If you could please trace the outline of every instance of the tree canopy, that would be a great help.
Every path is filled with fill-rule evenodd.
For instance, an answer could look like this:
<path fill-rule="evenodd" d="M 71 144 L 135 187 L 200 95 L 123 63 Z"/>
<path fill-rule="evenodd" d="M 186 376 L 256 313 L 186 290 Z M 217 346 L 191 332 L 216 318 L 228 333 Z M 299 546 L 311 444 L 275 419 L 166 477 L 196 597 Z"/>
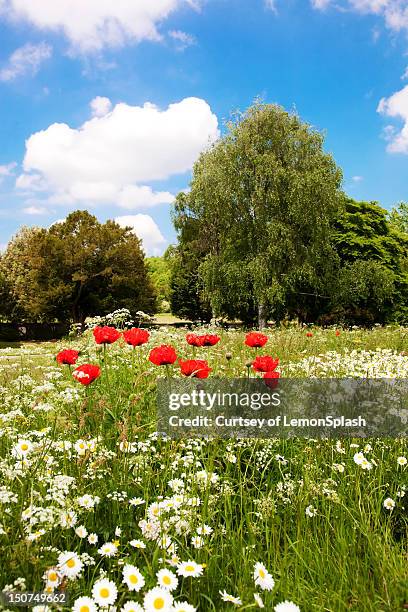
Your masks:
<path fill-rule="evenodd" d="M 252 321 L 257 315 L 261 326 L 269 315 L 279 318 L 284 315 L 287 294 L 296 289 L 300 281 L 317 287 L 325 269 L 336 255 L 330 240 L 331 223 L 338 216 L 341 205 L 340 190 L 342 174 L 331 156 L 323 150 L 323 135 L 280 106 L 257 103 L 227 124 L 227 132 L 218 142 L 200 156 L 194 167 L 191 190 L 177 199 L 175 209 L 175 221 L 182 253 L 189 249 L 202 256 L 198 270 L 207 297 L 215 314 Z"/>
<path fill-rule="evenodd" d="M 85 211 L 77 211 L 69 214 L 65 221 L 52 225 L 49 229 L 23 228 L 9 244 L 1 262 L 1 270 L 6 271 L 11 291 L 14 313 L 28 320 L 66 320 L 83 321 L 86 316 L 107 313 L 118 308 L 128 308 L 132 313 L 141 310 L 150 313 L 154 312 L 156 305 L 156 296 L 148 276 L 140 241 L 130 228 L 122 228 L 116 223 L 109 220 L 105 223 L 99 223 L 96 217 Z"/>

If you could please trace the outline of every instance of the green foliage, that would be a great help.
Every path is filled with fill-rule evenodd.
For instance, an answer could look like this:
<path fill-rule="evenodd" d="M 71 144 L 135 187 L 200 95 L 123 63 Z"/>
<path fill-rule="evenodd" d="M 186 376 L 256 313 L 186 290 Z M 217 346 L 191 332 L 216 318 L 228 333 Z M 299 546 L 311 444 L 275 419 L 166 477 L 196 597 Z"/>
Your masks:
<path fill-rule="evenodd" d="M 408 321 L 406 305 L 408 301 L 408 235 L 397 229 L 395 223 L 388 222 L 387 212 L 375 202 L 358 202 L 346 197 L 343 212 L 336 223 L 333 238 L 341 263 L 337 288 L 333 297 L 333 302 L 339 309 L 343 318 L 353 323 L 370 323 L 391 320 Z"/>
<path fill-rule="evenodd" d="M 127 308 L 133 313 L 139 310 L 155 312 L 155 295 L 148 277 L 140 241 L 129 228 L 124 229 L 111 220 L 101 225 L 95 217 L 84 211 L 77 211 L 69 215 L 64 222 L 55 224 L 48 229 L 23 229 L 10 243 L 3 258 L 2 267 L 6 272 L 12 288 L 12 293 L 18 309 L 26 319 L 39 320 L 66 320 L 83 321 L 87 315 L 105 314 L 119 308 Z"/>
<path fill-rule="evenodd" d="M 323 136 L 293 114 L 289 114 L 280 107 L 257 102 L 244 114 L 227 124 L 228 132 L 211 149 L 201 154 L 194 167 L 191 191 L 176 203 L 175 219 L 181 246 L 192 240 L 191 233 L 204 245 L 205 255 L 199 268 L 207 296 L 216 315 L 237 316 L 245 320 L 252 320 L 257 311 L 261 325 L 267 316 L 282 317 L 287 292 L 293 290 L 300 277 L 316 277 L 316 271 L 321 260 L 331 249 L 329 240 L 331 222 L 338 214 L 340 204 L 339 195 L 341 173 L 331 156 L 323 152 Z"/>
<path fill-rule="evenodd" d="M 408 203 L 404 202 L 400 202 L 398 206 L 392 209 L 388 216 L 389 222 L 392 227 L 396 230 L 403 233 L 408 234 Z"/>
<path fill-rule="evenodd" d="M 171 250 L 171 246 L 162 257 L 152 257 L 146 258 L 146 262 L 148 269 L 148 276 L 157 294 L 158 306 L 159 312 L 169 312 L 171 295 Z"/>

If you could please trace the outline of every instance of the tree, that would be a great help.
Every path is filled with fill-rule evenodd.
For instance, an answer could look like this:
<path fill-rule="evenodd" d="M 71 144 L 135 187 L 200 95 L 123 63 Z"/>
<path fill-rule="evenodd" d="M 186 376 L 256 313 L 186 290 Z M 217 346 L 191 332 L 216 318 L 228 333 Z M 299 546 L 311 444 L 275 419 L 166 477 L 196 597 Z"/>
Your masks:
<path fill-rule="evenodd" d="M 249 322 L 257 315 L 259 326 L 263 326 L 269 315 L 279 319 L 284 316 L 287 296 L 303 283 L 313 286 L 318 283 L 319 269 L 324 269 L 326 261 L 335 256 L 330 240 L 331 222 L 338 214 L 341 205 L 339 191 L 342 175 L 331 156 L 323 151 L 323 136 L 296 116 L 277 106 L 257 102 L 245 112 L 228 123 L 226 135 L 201 155 L 194 167 L 191 191 L 176 203 L 175 218 L 181 249 L 190 242 L 183 237 L 183 231 L 188 228 L 204 246 L 204 252 L 198 269 L 207 296 L 216 315 L 238 317 Z"/>
<path fill-rule="evenodd" d="M 122 228 L 112 220 L 102 224 L 92 215 L 85 211 L 77 211 L 69 215 L 64 222 L 54 224 L 48 229 L 23 229 L 9 244 L 2 262 L 3 271 L 7 269 L 14 299 L 18 308 L 26 318 L 38 320 L 59 320 L 70 319 L 81 323 L 86 316 L 107 313 L 118 308 L 127 308 L 133 313 L 140 309 L 152 314 L 155 309 L 155 294 L 148 277 L 140 241 L 132 232 L 132 228 Z"/>
<path fill-rule="evenodd" d="M 389 222 L 387 211 L 379 206 L 377 202 L 357 202 L 350 198 L 345 198 L 343 210 L 334 226 L 333 241 L 339 256 L 341 266 L 339 271 L 338 288 L 332 299 L 332 307 L 350 322 L 363 323 L 383 322 L 397 318 L 403 321 L 407 315 L 406 306 L 408 299 L 408 236 L 397 229 L 395 223 Z"/>
<path fill-rule="evenodd" d="M 161 312 L 168 312 L 170 308 L 171 290 L 171 257 L 170 252 L 171 246 L 166 251 L 162 257 L 150 257 L 145 260 L 148 268 L 148 275 L 151 282 L 154 287 L 157 294 L 158 307 Z"/>
<path fill-rule="evenodd" d="M 408 234 L 408 203 L 404 202 L 400 202 L 399 205 L 391 210 L 388 216 L 389 222 L 392 227 L 396 230 L 403 233 Z"/>

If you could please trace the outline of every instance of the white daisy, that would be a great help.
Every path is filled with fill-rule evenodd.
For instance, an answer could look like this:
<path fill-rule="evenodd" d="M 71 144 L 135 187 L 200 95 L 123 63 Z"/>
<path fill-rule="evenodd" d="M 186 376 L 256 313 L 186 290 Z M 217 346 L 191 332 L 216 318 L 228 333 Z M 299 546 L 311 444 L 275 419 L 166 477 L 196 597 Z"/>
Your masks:
<path fill-rule="evenodd" d="M 83 568 L 83 564 L 76 552 L 72 552 L 66 551 L 61 553 L 58 558 L 58 565 L 60 573 L 70 579 L 76 578 Z"/>
<path fill-rule="evenodd" d="M 383 503 L 384 508 L 391 511 L 395 506 L 395 501 L 391 498 L 386 498 Z"/>
<path fill-rule="evenodd" d="M 88 539 L 89 544 L 93 545 L 98 543 L 98 535 L 94 533 L 90 533 L 92 534 L 89 534 L 87 539 Z"/>
<path fill-rule="evenodd" d="M 362 465 L 361 464 L 365 459 L 364 455 L 362 452 L 359 452 L 355 453 L 353 458 L 355 463 L 358 465 Z"/>
<path fill-rule="evenodd" d="M 14 447 L 13 446 L 12 452 L 12 456 L 19 459 L 23 459 L 30 453 L 33 448 L 33 444 L 29 440 L 25 439 L 20 439 Z"/>
<path fill-rule="evenodd" d="M 97 612 L 97 607 L 93 599 L 87 596 L 83 596 L 76 599 L 74 603 L 72 608 L 72 612 Z"/>
<path fill-rule="evenodd" d="M 82 539 L 87 537 L 88 533 L 86 529 L 83 525 L 79 525 L 75 530 L 76 535 L 80 538 Z"/>
<path fill-rule="evenodd" d="M 219 591 L 220 594 L 223 601 L 227 602 L 232 603 L 235 605 L 242 605 L 242 601 L 240 598 L 229 594 L 224 590 L 225 591 Z"/>
<path fill-rule="evenodd" d="M 188 561 L 180 563 L 177 568 L 177 574 L 183 577 L 191 576 L 195 578 L 201 576 L 203 572 L 203 566 L 194 562 L 195 561 Z"/>
<path fill-rule="evenodd" d="M 263 601 L 261 597 L 258 593 L 254 593 L 254 598 L 256 603 L 259 608 L 263 608 L 265 607 Z"/>
<path fill-rule="evenodd" d="M 310 505 L 306 508 L 305 512 L 306 516 L 311 517 L 312 517 L 316 516 L 317 512 L 317 510 L 311 505 Z"/>
<path fill-rule="evenodd" d="M 139 603 L 132 601 L 128 601 L 122 606 L 121 611 L 122 612 L 143 612 L 143 608 L 142 607 Z"/>
<path fill-rule="evenodd" d="M 45 573 L 43 577 L 46 582 L 46 587 L 50 586 L 53 588 L 57 587 L 60 583 L 61 579 L 61 577 L 59 573 L 55 568 L 51 568 Z"/>
<path fill-rule="evenodd" d="M 400 466 L 405 466 L 407 463 L 407 458 L 404 456 L 399 456 L 397 459 L 397 464 Z"/>
<path fill-rule="evenodd" d="M 269 591 L 273 589 L 275 582 L 273 578 L 266 568 L 261 562 L 257 562 L 254 567 L 254 578 L 255 584 L 264 590 L 268 590 Z"/>
<path fill-rule="evenodd" d="M 278 604 L 274 607 L 274 612 L 301 612 L 299 607 L 295 604 L 293 602 L 287 601 L 285 599 L 285 601 Z"/>
<path fill-rule="evenodd" d="M 191 540 L 192 546 L 197 549 L 201 548 L 203 547 L 205 542 L 202 536 L 196 535 L 198 536 L 193 536 Z"/>
<path fill-rule="evenodd" d="M 115 602 L 118 594 L 116 585 L 113 581 L 103 578 L 96 582 L 93 586 L 92 591 L 92 596 L 95 601 L 99 606 L 104 607 L 112 606 Z"/>
<path fill-rule="evenodd" d="M 178 580 L 175 574 L 170 570 L 166 569 L 162 569 L 156 573 L 157 578 L 159 586 L 163 588 L 167 589 L 172 592 L 178 585 Z"/>
<path fill-rule="evenodd" d="M 182 602 L 176 602 L 172 608 L 172 612 L 196 612 L 197 608 L 196 608 L 190 604 L 184 601 Z"/>
<path fill-rule="evenodd" d="M 145 584 L 145 580 L 138 568 L 130 564 L 126 564 L 123 568 L 123 581 L 127 586 L 129 590 L 138 592 Z"/>
<path fill-rule="evenodd" d="M 155 587 L 147 592 L 144 597 L 144 608 L 145 612 L 157 612 L 158 610 L 162 612 L 170 612 L 172 609 L 173 597 L 169 591 L 165 589 L 159 587 Z"/>
<path fill-rule="evenodd" d="M 108 543 L 104 543 L 98 550 L 98 553 L 105 557 L 113 557 L 116 555 L 117 551 L 117 547 L 115 543 L 113 542 L 106 542 Z"/>
<path fill-rule="evenodd" d="M 145 549 L 146 547 L 146 545 L 142 540 L 134 539 L 129 542 L 129 543 L 132 547 L 141 549 Z"/>

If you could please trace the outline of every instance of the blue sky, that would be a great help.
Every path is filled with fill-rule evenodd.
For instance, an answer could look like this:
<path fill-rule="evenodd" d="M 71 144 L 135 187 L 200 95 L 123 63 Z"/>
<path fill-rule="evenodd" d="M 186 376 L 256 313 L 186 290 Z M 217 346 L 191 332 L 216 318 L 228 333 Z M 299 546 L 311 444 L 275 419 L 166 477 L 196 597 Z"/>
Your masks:
<path fill-rule="evenodd" d="M 354 198 L 378 200 L 386 208 L 408 198 L 408 0 L 311 0 L 108 0 L 103 3 L 92 0 L 0 0 L 0 140 L 0 244 L 2 248 L 21 225 L 47 226 L 78 208 L 88 208 L 102 220 L 112 218 L 134 226 L 149 254 L 160 254 L 175 237 L 169 216 L 174 194 L 188 186 L 192 164 L 201 150 L 223 132 L 223 122 L 235 108 L 243 110 L 258 96 L 297 111 L 301 117 L 326 133 L 326 147 L 344 170 L 344 189 Z"/>

